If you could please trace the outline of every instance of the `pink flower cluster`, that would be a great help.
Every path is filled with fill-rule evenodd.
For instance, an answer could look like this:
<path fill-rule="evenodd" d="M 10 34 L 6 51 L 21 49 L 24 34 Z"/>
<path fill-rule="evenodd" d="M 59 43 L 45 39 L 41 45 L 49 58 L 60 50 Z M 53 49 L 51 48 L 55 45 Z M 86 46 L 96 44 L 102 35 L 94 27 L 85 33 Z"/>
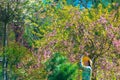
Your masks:
<path fill-rule="evenodd" d="M 109 71 L 110 70 L 114 67 L 115 64 L 112 62 L 107 61 L 106 58 L 104 58 L 100 60 L 101 68 L 101 69 Z"/>
<path fill-rule="evenodd" d="M 50 57 L 51 51 L 49 49 L 47 50 L 48 49 L 44 50 L 44 58 L 46 59 Z"/>
<path fill-rule="evenodd" d="M 119 33 L 119 28 L 115 27 L 114 27 L 110 24 L 109 26 L 105 26 L 106 32 L 107 30 L 107 35 L 112 41 L 112 43 L 115 48 L 118 52 L 119 54 L 120 52 L 120 39 L 116 39 L 116 35 L 115 35 L 118 31 Z"/>
<path fill-rule="evenodd" d="M 103 24 L 106 24 L 107 22 L 107 20 L 103 17 L 101 16 L 99 20 L 97 21 Z"/>
<path fill-rule="evenodd" d="M 120 39 L 118 40 L 113 40 L 112 42 L 116 49 L 116 50 L 120 52 Z"/>
<path fill-rule="evenodd" d="M 111 25 L 107 26 L 105 26 L 105 28 L 107 32 L 107 36 L 111 39 L 115 38 L 114 31 L 114 27 Z"/>

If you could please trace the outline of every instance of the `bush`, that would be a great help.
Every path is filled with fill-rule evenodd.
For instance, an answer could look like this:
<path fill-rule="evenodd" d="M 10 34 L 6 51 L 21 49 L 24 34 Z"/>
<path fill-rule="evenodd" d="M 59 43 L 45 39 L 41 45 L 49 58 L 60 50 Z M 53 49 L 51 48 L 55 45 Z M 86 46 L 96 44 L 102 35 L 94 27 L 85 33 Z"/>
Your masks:
<path fill-rule="evenodd" d="M 47 76 L 48 80 L 76 80 L 76 79 L 78 75 L 78 66 L 75 64 L 70 63 L 67 58 L 62 55 L 63 54 L 58 53 L 54 53 L 52 57 L 53 58 L 51 58 L 47 61 L 45 65 L 46 65 L 46 69 L 48 73 L 48 74 Z"/>

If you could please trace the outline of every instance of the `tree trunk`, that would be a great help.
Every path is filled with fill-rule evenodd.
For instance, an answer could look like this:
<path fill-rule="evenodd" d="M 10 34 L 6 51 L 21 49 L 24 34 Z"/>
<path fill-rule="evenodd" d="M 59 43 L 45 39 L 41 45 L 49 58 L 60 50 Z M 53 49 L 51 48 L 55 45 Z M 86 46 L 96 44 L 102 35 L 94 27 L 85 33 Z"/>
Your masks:
<path fill-rule="evenodd" d="M 2 24 L 4 25 L 3 28 L 4 33 L 3 36 L 3 80 L 8 80 L 7 71 L 7 58 L 6 53 L 7 41 L 7 24 L 6 23 Z"/>
<path fill-rule="evenodd" d="M 96 57 L 93 61 L 93 63 L 92 70 L 93 68 L 92 73 L 92 80 L 97 80 L 97 70 L 96 59 L 97 59 Z"/>

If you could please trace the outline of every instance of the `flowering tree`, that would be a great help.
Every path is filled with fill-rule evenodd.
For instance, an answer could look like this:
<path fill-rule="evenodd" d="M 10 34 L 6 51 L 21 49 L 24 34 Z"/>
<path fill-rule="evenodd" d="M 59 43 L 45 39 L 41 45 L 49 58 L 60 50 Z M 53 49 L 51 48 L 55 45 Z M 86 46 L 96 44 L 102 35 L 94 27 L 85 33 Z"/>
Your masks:
<path fill-rule="evenodd" d="M 119 12 L 116 13 L 110 6 L 110 4 L 107 8 L 103 8 L 102 5 L 99 5 L 97 9 L 92 8 L 90 9 L 85 9 L 81 11 L 76 7 L 69 6 L 65 6 L 61 9 L 57 9 L 53 6 L 46 7 L 46 12 L 42 13 L 45 14 L 44 17 L 49 19 L 51 24 L 46 26 L 47 25 L 40 25 L 39 30 L 40 32 L 41 30 L 44 34 L 42 39 L 38 40 L 35 41 L 36 46 L 40 49 L 39 50 L 38 54 L 41 55 L 41 59 L 45 60 L 51 56 L 52 54 L 52 52 L 57 52 L 55 51 L 62 52 L 72 61 L 70 62 L 76 62 L 79 60 L 79 56 L 77 56 L 81 54 L 84 52 L 88 52 L 90 57 L 93 59 L 93 78 L 96 79 L 99 74 L 97 74 L 100 70 L 102 68 L 97 68 L 100 66 L 102 67 L 102 64 L 98 62 L 104 57 L 108 63 L 106 64 L 114 65 L 112 61 L 110 64 L 108 60 L 113 60 L 111 59 L 107 59 L 118 54 L 119 46 L 118 47 L 119 39 L 118 41 L 119 31 L 119 27 L 118 22 L 119 24 L 118 18 L 120 17 L 114 17 L 117 16 Z M 117 79 L 117 75 L 114 74 L 116 77 Z M 116 29 L 115 33 L 113 30 L 115 30 Z M 115 29 L 111 29 L 111 27 L 113 28 Z M 117 53 L 115 52 L 116 50 L 117 52 Z M 39 16 L 42 17 L 44 16 Z"/>

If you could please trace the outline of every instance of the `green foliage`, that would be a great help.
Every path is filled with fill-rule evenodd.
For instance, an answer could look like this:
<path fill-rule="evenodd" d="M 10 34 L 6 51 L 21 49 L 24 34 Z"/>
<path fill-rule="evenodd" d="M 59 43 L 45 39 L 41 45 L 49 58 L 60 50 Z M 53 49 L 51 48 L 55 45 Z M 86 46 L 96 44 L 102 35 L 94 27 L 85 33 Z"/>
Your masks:
<path fill-rule="evenodd" d="M 16 44 L 9 44 L 11 45 L 7 48 L 7 52 L 8 60 L 9 64 L 13 64 L 14 65 L 18 63 L 19 63 L 22 58 L 22 56 L 23 58 L 27 50 L 25 47 L 20 46 Z"/>
<path fill-rule="evenodd" d="M 78 75 L 78 66 L 76 64 L 72 64 L 68 61 L 66 57 L 65 57 L 59 53 L 54 53 L 52 57 L 51 56 L 51 60 L 50 58 L 46 63 L 46 69 L 48 73 L 48 80 L 76 80 L 76 79 Z"/>
<path fill-rule="evenodd" d="M 28 75 L 28 71 L 27 73 L 26 69 L 29 69 L 30 66 L 35 64 L 35 61 L 33 55 L 27 50 L 28 49 L 23 46 L 17 45 L 19 44 L 12 43 L 8 45 L 11 45 L 7 47 L 6 48 L 6 56 L 9 58 L 7 60 L 8 66 L 7 70 L 9 74 L 9 78 L 12 79 L 16 80 L 17 79 L 18 79 L 20 75 L 22 79 L 23 78 Z"/>
<path fill-rule="evenodd" d="M 0 25 L 0 32 L 2 35 L 2 24 L 1 22 L 8 22 L 6 23 L 12 22 L 16 24 L 14 26 L 8 23 L 9 28 L 8 29 L 8 33 L 12 33 L 12 35 L 8 35 L 8 42 L 12 42 L 12 44 L 11 44 L 6 48 L 7 52 L 6 56 L 8 57 L 8 71 L 10 79 L 14 79 L 14 80 L 18 79 L 27 80 L 47 80 L 45 79 L 52 80 L 77 80 L 82 78 L 78 78 L 78 75 L 81 76 L 81 71 L 78 70 L 78 66 L 76 64 L 79 60 L 79 55 L 80 55 L 84 52 L 88 52 L 91 59 L 93 59 L 93 79 L 96 80 L 102 79 L 103 77 L 109 80 L 112 79 L 119 79 L 118 76 L 119 70 L 117 70 L 120 64 L 119 61 L 120 56 L 119 52 L 120 52 L 119 44 L 120 32 L 119 34 L 120 15 L 119 17 L 120 12 L 120 8 L 118 4 L 115 2 L 119 3 L 119 0 L 114 0 L 112 4 L 112 0 L 86 0 L 86 2 L 92 1 L 96 1 L 93 3 L 93 7 L 80 10 L 78 7 L 73 7 L 75 0 L 39 0 L 41 1 L 35 0 L 26 0 L 26 1 L 22 3 L 16 2 L 12 4 L 12 2 L 11 1 L 8 5 L 8 0 L 2 0 L 0 1 L 5 3 L 4 4 L 0 3 L 0 21 L 1 19 Z M 13 34 L 10 29 L 14 27 L 14 31 L 17 27 L 20 27 L 17 25 L 21 25 L 23 27 L 20 32 L 22 36 L 21 45 L 14 43 L 14 38 Z M 23 46 L 25 40 L 32 49 L 31 52 L 26 48 Z M 84 2 L 79 3 L 85 6 Z M 62 52 L 60 53 L 54 53 L 53 55 L 53 52 Z M 46 64 L 41 64 L 46 61 L 47 60 Z M 1 43 L 0 47 L 3 44 Z M 5 8 L 9 8 L 8 10 Z M 111 74 L 107 73 L 112 73 L 112 76 Z M 17 35 L 17 33 L 14 34 Z M 0 40 L 2 40 L 1 37 Z M 65 2 L 67 1 L 68 3 Z M 107 3 L 109 2 L 110 4 Z"/>

